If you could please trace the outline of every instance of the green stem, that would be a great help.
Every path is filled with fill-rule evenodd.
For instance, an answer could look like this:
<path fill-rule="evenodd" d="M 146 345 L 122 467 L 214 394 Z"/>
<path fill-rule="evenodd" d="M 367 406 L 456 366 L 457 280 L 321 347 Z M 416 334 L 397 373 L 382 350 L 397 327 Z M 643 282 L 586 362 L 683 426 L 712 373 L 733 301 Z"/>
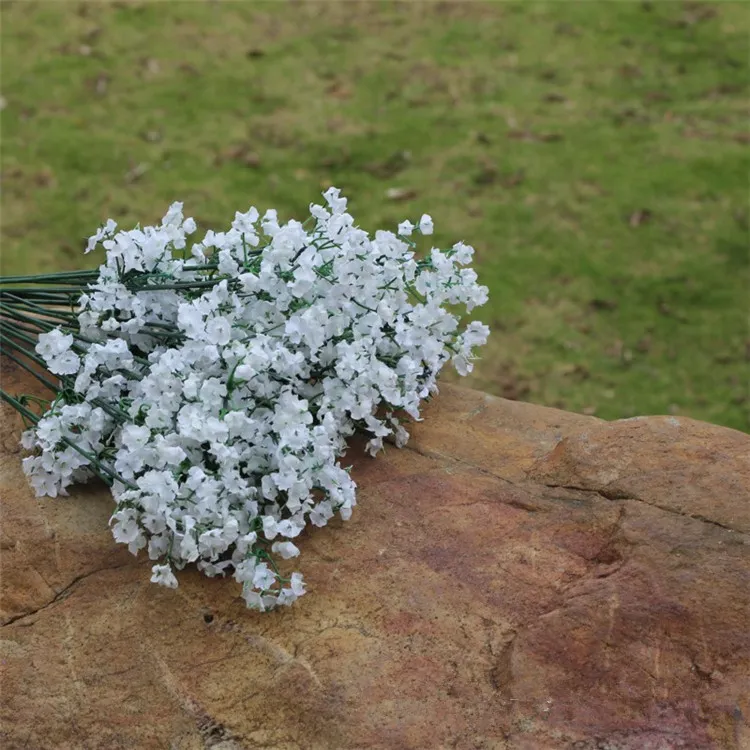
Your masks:
<path fill-rule="evenodd" d="M 12 306 L 8 306 L 0 300 L 0 315 L 6 316 L 12 318 L 17 322 L 26 326 L 28 331 L 28 326 L 32 326 L 43 331 L 48 331 L 60 325 L 55 322 L 46 321 L 40 318 L 28 315 L 20 311 Z"/>
<path fill-rule="evenodd" d="M 29 372 L 51 391 L 56 392 L 59 386 L 53 383 L 14 355 L 8 351 L 4 351 L 3 355 L 9 358 L 21 367 Z"/>
<path fill-rule="evenodd" d="M 99 273 L 97 269 L 89 271 L 81 271 L 63 272 L 51 274 L 45 274 L 26 276 L 4 276 L 0 278 L 0 284 L 34 283 L 43 284 L 71 281 L 76 282 L 85 282 L 90 279 L 96 279 Z"/>
<path fill-rule="evenodd" d="M 52 308 L 42 306 L 23 298 L 10 293 L 4 292 L 0 289 L 0 304 L 4 304 L 7 306 L 15 306 L 19 305 L 30 310 L 37 311 L 41 314 L 51 317 L 77 321 L 77 315 L 72 312 L 66 312 Z M 2 302 L 3 297 L 9 298 L 10 302 Z"/>
<path fill-rule="evenodd" d="M 82 290 L 78 287 L 71 285 L 67 287 L 62 286 L 50 289 L 38 289 L 34 287 L 18 287 L 7 290 L 0 290 L 6 293 L 25 294 L 45 296 L 66 295 L 80 294 Z"/>
<path fill-rule="evenodd" d="M 89 460 L 91 469 L 106 482 L 111 484 L 114 481 L 118 481 L 132 489 L 138 489 L 137 486 L 129 482 L 116 472 L 98 460 L 95 455 L 81 448 L 68 438 L 63 436 L 61 441 Z M 21 414 L 35 423 L 40 422 L 40 417 L 26 407 L 4 390 L 0 390 L 0 398 L 4 400 Z"/>
<path fill-rule="evenodd" d="M 21 330 L 27 330 L 19 328 L 18 324 L 14 325 L 10 325 L 7 321 L 0 319 L 0 332 L 4 327 L 13 336 L 29 343 L 36 348 L 37 341 L 21 332 Z"/>
<path fill-rule="evenodd" d="M 171 284 L 152 285 L 148 284 L 139 285 L 134 288 L 138 291 L 174 290 L 177 289 L 189 289 L 216 286 L 225 277 L 216 280 L 202 281 L 178 282 Z"/>
<path fill-rule="evenodd" d="M 41 417 L 28 409 L 16 399 L 11 396 L 4 390 L 0 389 L 0 399 L 4 400 L 23 416 L 30 420 L 35 424 L 40 421 Z"/>
<path fill-rule="evenodd" d="M 27 324 L 17 320 L 8 318 L 0 318 L 0 324 L 8 330 L 15 332 L 18 331 L 26 333 L 33 336 L 37 336 L 44 331 L 33 327 L 32 327 Z"/>
<path fill-rule="evenodd" d="M 100 408 L 114 418 L 118 419 L 118 421 L 126 421 L 130 418 L 128 414 L 122 410 L 113 408 L 111 405 L 101 399 L 97 398 L 98 399 L 92 399 L 89 403 Z"/>
<path fill-rule="evenodd" d="M 34 353 L 24 348 L 14 341 L 11 336 L 4 334 L 0 329 L 0 340 L 29 359 L 37 363 L 46 370 L 49 370 L 46 362 Z"/>

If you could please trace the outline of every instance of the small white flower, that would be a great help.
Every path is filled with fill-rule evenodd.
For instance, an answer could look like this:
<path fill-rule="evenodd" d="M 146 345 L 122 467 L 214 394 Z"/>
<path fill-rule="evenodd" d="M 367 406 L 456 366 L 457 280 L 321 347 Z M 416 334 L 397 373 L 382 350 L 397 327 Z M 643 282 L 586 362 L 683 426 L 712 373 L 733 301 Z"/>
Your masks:
<path fill-rule="evenodd" d="M 73 375 L 78 373 L 81 365 L 81 359 L 72 351 L 68 351 L 56 356 L 48 358 L 47 362 L 50 372 L 59 375 Z"/>
<path fill-rule="evenodd" d="M 83 253 L 87 254 L 92 251 L 101 240 L 106 237 L 110 237 L 114 232 L 117 226 L 116 222 L 111 219 L 109 219 L 106 224 L 102 227 L 93 235 L 89 238 L 87 246 Z"/>
<path fill-rule="evenodd" d="M 340 198 L 340 190 L 331 186 L 323 195 L 334 214 L 341 214 L 346 210 L 347 204 L 347 199 L 343 198 Z"/>
<path fill-rule="evenodd" d="M 183 202 L 173 202 L 162 220 L 162 226 L 167 226 L 171 225 L 176 226 L 182 223 L 183 217 L 182 208 L 183 210 Z"/>
<path fill-rule="evenodd" d="M 165 587 L 174 589 L 178 587 L 178 582 L 169 564 L 161 565 L 156 564 L 152 568 L 151 582 Z"/>
<path fill-rule="evenodd" d="M 474 248 L 461 242 L 455 244 L 452 248 L 456 262 L 462 265 L 466 265 L 471 262 L 474 252 Z"/>
<path fill-rule="evenodd" d="M 253 590 L 250 586 L 251 586 L 250 582 L 246 582 L 243 586 L 243 597 L 245 600 L 246 604 L 249 609 L 257 610 L 262 612 L 267 610 L 262 597 L 259 592 Z"/>
<path fill-rule="evenodd" d="M 419 230 L 421 234 L 425 235 L 429 235 L 433 234 L 434 227 L 432 218 L 427 214 L 423 214 L 420 219 L 418 225 Z"/>
<path fill-rule="evenodd" d="M 466 376 L 472 372 L 473 368 L 473 364 L 463 355 L 457 355 L 452 358 L 452 362 L 458 374 L 462 376 Z"/>
<path fill-rule="evenodd" d="M 396 446 L 399 448 L 403 448 L 408 442 L 409 438 L 409 434 L 407 430 L 400 424 L 396 424 L 394 427 L 395 439 Z"/>
<path fill-rule="evenodd" d="M 410 221 L 406 220 L 398 224 L 398 234 L 402 236 L 409 236 L 412 234 L 415 227 Z"/>
<path fill-rule="evenodd" d="M 300 554 L 300 550 L 291 542 L 275 542 L 272 546 L 272 552 L 279 554 L 284 559 L 289 559 L 297 556 Z"/>
<path fill-rule="evenodd" d="M 232 223 L 232 228 L 241 233 L 255 235 L 255 225 L 259 217 L 259 213 L 255 207 L 252 207 L 245 213 L 236 212 L 234 221 Z"/>
<path fill-rule="evenodd" d="M 263 530 L 264 535 L 266 539 L 271 540 L 275 538 L 278 533 L 277 522 L 273 517 L 269 516 L 264 516 L 262 520 Z"/>
<path fill-rule="evenodd" d="M 67 352 L 73 344 L 74 338 L 72 334 L 65 334 L 59 329 L 54 329 L 47 333 L 41 333 L 38 337 L 38 342 L 35 347 L 35 351 L 45 360 L 59 356 Z"/>
<path fill-rule="evenodd" d="M 115 522 L 112 530 L 115 540 L 122 543 L 129 543 L 137 539 L 141 532 L 137 520 L 138 514 L 133 508 L 126 508 L 115 513 L 112 518 Z"/>
<path fill-rule="evenodd" d="M 270 589 L 277 580 L 276 575 L 268 567 L 265 563 L 260 563 L 255 568 L 253 575 L 253 585 L 256 589 L 263 590 Z"/>
<path fill-rule="evenodd" d="M 297 597 L 302 596 L 305 592 L 305 585 L 302 574 L 295 572 L 291 574 L 291 579 L 290 586 L 292 591 Z"/>

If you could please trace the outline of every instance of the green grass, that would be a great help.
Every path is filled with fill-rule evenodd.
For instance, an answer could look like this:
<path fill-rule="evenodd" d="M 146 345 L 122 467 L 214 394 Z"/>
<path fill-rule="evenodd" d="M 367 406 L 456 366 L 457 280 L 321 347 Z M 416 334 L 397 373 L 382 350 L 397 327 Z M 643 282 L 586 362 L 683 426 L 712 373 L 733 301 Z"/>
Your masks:
<path fill-rule="evenodd" d="M 201 225 L 220 225 L 251 204 L 303 219 L 308 205 L 330 183 L 342 188 L 360 225 L 371 230 L 428 212 L 436 218 L 436 243 L 446 245 L 461 238 L 477 247 L 479 277 L 491 288 L 491 302 L 481 313 L 494 332 L 470 385 L 503 395 L 612 418 L 653 413 L 680 414 L 748 430 L 750 251 L 748 245 L 748 43 L 750 8 L 742 3 L 612 2 L 430 3 L 182 2 L 6 2 L 2 3 L 2 271 L 14 273 L 67 269 L 98 262 L 81 254 L 84 239 L 108 216 L 126 226 L 158 220 L 171 200 L 182 200 Z M 393 201 L 386 192 L 394 187 L 411 197 Z"/>

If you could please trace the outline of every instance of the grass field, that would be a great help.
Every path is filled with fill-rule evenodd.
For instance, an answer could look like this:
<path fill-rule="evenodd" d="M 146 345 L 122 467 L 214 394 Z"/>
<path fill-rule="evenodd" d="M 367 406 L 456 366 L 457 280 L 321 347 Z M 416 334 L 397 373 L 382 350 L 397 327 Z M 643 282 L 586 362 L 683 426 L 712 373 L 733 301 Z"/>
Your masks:
<path fill-rule="evenodd" d="M 226 223 L 239 209 L 276 207 L 284 217 L 305 218 L 308 203 L 331 183 L 343 189 L 361 226 L 371 230 L 428 212 L 436 219 L 436 245 L 463 239 L 477 247 L 479 277 L 491 288 L 491 301 L 481 314 L 494 334 L 469 384 L 498 394 L 610 418 L 656 413 L 681 414 L 749 431 L 750 300 L 748 74 L 749 6 L 743 3 L 621 2 L 480 3 L 292 2 L 9 2 L 2 2 L 2 273 L 71 269 L 98 260 L 81 254 L 85 238 L 108 216 L 125 226 L 156 221 L 172 200 L 182 200 L 203 227 Z"/>

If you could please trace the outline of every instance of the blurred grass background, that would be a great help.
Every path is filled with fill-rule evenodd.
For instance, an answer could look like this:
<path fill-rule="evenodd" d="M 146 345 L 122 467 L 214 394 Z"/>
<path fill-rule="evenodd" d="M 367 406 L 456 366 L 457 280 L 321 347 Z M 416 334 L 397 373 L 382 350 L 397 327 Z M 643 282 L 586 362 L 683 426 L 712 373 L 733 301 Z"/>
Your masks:
<path fill-rule="evenodd" d="M 9 2 L 2 2 L 2 273 L 9 274 L 71 269 L 99 262 L 82 254 L 84 239 L 109 216 L 125 227 L 156 222 L 175 199 L 205 228 L 226 225 L 237 209 L 276 207 L 284 218 L 306 218 L 308 204 L 331 183 L 343 189 L 360 226 L 372 231 L 427 212 L 436 219 L 435 243 L 444 246 L 461 239 L 477 247 L 477 269 L 492 294 L 480 317 L 492 327 L 492 339 L 468 384 L 500 395 L 612 418 L 659 412 L 684 415 L 750 430 L 748 301 L 750 297 L 748 75 L 749 5 L 738 2 L 334 2 Z"/>

